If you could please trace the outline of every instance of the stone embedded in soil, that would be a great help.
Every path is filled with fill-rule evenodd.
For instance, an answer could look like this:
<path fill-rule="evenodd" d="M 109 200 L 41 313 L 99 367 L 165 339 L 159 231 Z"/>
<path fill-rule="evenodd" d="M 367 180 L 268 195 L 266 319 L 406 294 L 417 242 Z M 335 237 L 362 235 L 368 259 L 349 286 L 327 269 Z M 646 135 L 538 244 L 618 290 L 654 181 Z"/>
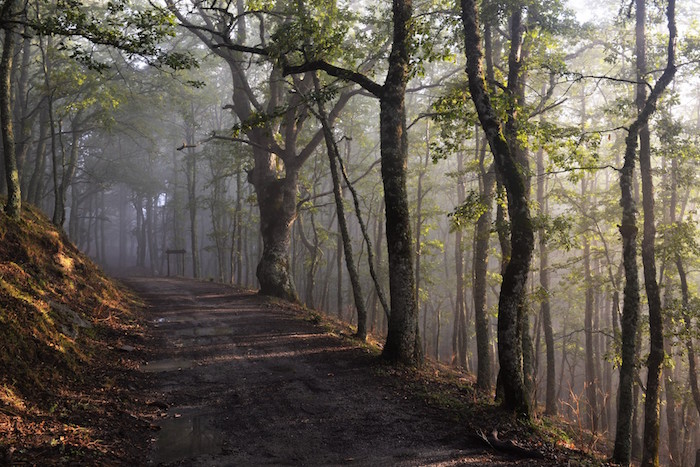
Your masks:
<path fill-rule="evenodd" d="M 167 359 L 147 362 L 139 367 L 139 371 L 146 373 L 154 373 L 174 371 L 179 371 L 183 369 L 188 369 L 194 367 L 194 362 L 191 360 L 179 358 Z"/>

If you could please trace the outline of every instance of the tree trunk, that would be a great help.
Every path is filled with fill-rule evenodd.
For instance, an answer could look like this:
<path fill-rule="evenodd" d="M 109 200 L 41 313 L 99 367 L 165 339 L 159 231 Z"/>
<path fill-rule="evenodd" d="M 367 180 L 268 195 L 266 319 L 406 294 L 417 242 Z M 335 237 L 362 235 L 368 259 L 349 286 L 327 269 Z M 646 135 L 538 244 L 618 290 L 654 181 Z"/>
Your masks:
<path fill-rule="evenodd" d="M 39 133 L 35 153 L 34 168 L 28 186 L 28 201 L 34 205 L 38 206 L 42 198 L 43 180 L 45 172 L 46 156 L 46 142 L 49 132 L 48 113 L 45 106 L 42 106 L 40 113 Z"/>
<path fill-rule="evenodd" d="M 518 315 L 522 313 L 522 307 L 534 242 L 533 230 L 527 201 L 528 195 L 522 170 L 503 135 L 501 124 L 491 104 L 490 97 L 486 91 L 481 61 L 482 57 L 475 0 L 461 0 L 463 25 L 464 27 L 469 88 L 481 123 L 494 156 L 496 168 L 503 180 L 508 199 L 508 210 L 511 221 L 511 257 L 504 274 L 499 301 L 498 336 L 499 361 L 501 367 L 500 378 L 503 385 L 503 406 L 525 417 L 529 417 L 529 404 L 524 382 L 522 356 L 521 328 L 522 322 Z M 516 13 L 513 17 L 513 30 L 522 34 L 519 22 L 520 16 Z"/>
<path fill-rule="evenodd" d="M 412 0 L 393 0 L 393 41 L 386 81 L 382 88 L 380 103 L 381 169 L 384 190 L 386 215 L 386 233 L 389 264 L 391 313 L 388 324 L 388 333 L 383 355 L 388 360 L 414 364 L 422 361 L 421 348 L 418 332 L 418 311 L 415 297 L 410 220 L 406 188 L 406 170 L 408 150 L 405 105 L 405 94 L 409 73 L 410 52 L 412 41 L 411 29 L 412 17 Z"/>
<path fill-rule="evenodd" d="M 390 314 L 388 305 L 385 296 L 375 269 L 375 255 L 377 258 L 378 263 L 381 257 L 381 249 L 380 247 L 382 234 L 381 229 L 382 222 L 379 218 L 377 222 L 378 227 L 376 256 L 372 248 L 372 244 L 367 227 L 361 213 L 359 195 L 349 179 L 342 158 L 337 151 L 338 160 L 341 172 L 346 185 L 351 193 L 353 200 L 356 217 L 366 245 L 368 267 L 374 286 L 375 293 L 373 297 L 374 304 L 373 307 L 376 306 L 376 298 L 378 298 L 383 309 L 385 318 Z"/>
<path fill-rule="evenodd" d="M 473 282 L 472 293 L 473 297 L 477 355 L 477 387 L 486 392 L 491 391 L 493 378 L 491 364 L 491 333 L 486 300 L 487 288 L 488 254 L 492 223 L 493 201 L 492 201 L 496 179 L 493 164 L 486 169 L 484 162 L 486 147 L 485 140 L 479 154 L 479 169 L 481 192 L 481 201 L 484 205 L 482 214 L 478 218 L 475 226 L 472 269 L 473 273 Z M 460 174 L 462 169 L 458 166 Z"/>
<path fill-rule="evenodd" d="M 17 145 L 16 150 L 17 163 L 21 181 L 21 187 L 22 195 L 26 201 L 30 193 L 28 189 L 29 176 L 32 172 L 26 169 L 26 165 L 27 155 L 31 146 L 31 139 L 34 121 L 36 117 L 37 113 L 30 109 L 26 98 L 30 75 L 30 65 L 32 57 L 32 44 L 31 35 L 29 26 L 25 26 L 24 38 L 22 42 L 22 58 L 20 68 L 20 76 L 17 85 L 16 111 L 15 112 L 16 118 L 20 123 L 20 140 Z"/>
<path fill-rule="evenodd" d="M 423 181 L 429 156 L 429 127 L 426 123 L 426 161 L 424 166 L 420 158 L 419 159 L 418 176 L 417 183 L 415 225 L 414 256 L 415 290 L 416 296 L 415 298 L 419 314 L 421 302 L 420 296 L 421 278 L 421 239 L 423 218 L 422 215 L 422 204 L 424 195 L 423 188 Z M 424 326 L 423 333 L 425 337 L 424 343 L 427 343 L 426 324 L 424 315 Z"/>
<path fill-rule="evenodd" d="M 315 278 L 319 263 L 318 259 L 320 251 L 318 237 L 313 212 L 310 212 L 309 214 L 313 235 L 313 244 L 308 240 L 304 231 L 303 216 L 299 215 L 298 218 L 298 228 L 302 242 L 309 252 L 310 258 L 307 268 L 307 275 L 304 300 L 307 307 L 314 310 L 316 307 L 314 298 Z"/>
<path fill-rule="evenodd" d="M 627 466 L 631 460 L 632 414 L 633 410 L 632 389 L 634 382 L 637 326 L 639 313 L 639 293 L 636 238 L 638 229 L 636 223 L 636 210 L 633 193 L 633 176 L 638 136 L 641 128 L 646 124 L 655 110 L 658 99 L 672 80 L 676 70 L 675 63 L 675 41 L 676 37 L 675 14 L 675 0 L 669 0 L 667 11 L 669 34 L 667 65 L 650 94 L 644 101 L 635 121 L 631 124 L 625 142 L 626 146 L 623 167 L 620 174 L 621 200 L 623 212 L 620 230 L 623 241 L 623 257 L 626 282 L 622 321 L 622 364 L 620 370 L 620 379 L 618 405 L 618 418 L 613 461 Z"/>
<path fill-rule="evenodd" d="M 254 179 L 253 184 L 257 194 L 260 213 L 260 225 L 263 244 L 263 251 L 256 271 L 256 275 L 260 284 L 260 294 L 274 296 L 296 302 L 298 299 L 290 270 L 289 257 L 289 251 L 291 227 L 296 217 L 296 191 L 297 173 L 288 171 L 285 178 L 278 179 L 269 174 L 255 177 L 258 171 L 256 167 L 254 171 Z"/>
<path fill-rule="evenodd" d="M 594 294 L 590 260 L 590 240 L 584 235 L 583 255 L 585 286 L 585 316 L 584 320 L 585 336 L 585 346 L 586 350 L 585 359 L 586 412 L 588 413 L 588 425 L 593 433 L 597 433 L 598 428 L 597 377 L 595 370 L 595 362 L 596 356 L 594 350 L 593 320 Z M 582 180 L 582 197 L 586 197 L 585 188 L 586 180 Z"/>
<path fill-rule="evenodd" d="M 126 266 L 127 246 L 127 203 L 128 203 L 127 198 L 126 189 L 123 185 L 119 187 L 118 206 L 119 231 L 118 236 L 118 252 L 119 256 L 118 261 L 118 267 L 121 274 Z"/>
<path fill-rule="evenodd" d="M 655 244 L 655 235 L 654 194 L 651 161 L 650 132 L 648 122 L 644 122 L 639 129 L 639 163 L 641 175 L 643 214 L 643 235 L 641 250 L 649 316 L 650 350 L 647 362 L 647 382 L 646 386 L 642 466 L 659 466 L 660 418 L 660 385 L 662 366 L 664 358 L 664 347 L 663 326 L 660 295 L 656 274 Z M 643 81 L 646 74 L 645 26 L 646 16 L 646 0 L 636 0 L 637 79 L 641 82 L 637 85 L 637 107 L 639 112 L 643 109 L 646 98 L 646 85 Z"/>
<path fill-rule="evenodd" d="M 342 320 L 343 318 L 343 266 L 342 268 L 343 260 L 343 241 L 339 218 L 337 222 L 338 226 L 338 232 L 336 236 L 336 249 L 337 253 L 336 258 L 336 310 L 338 318 Z M 343 196 L 341 186 L 341 204 Z"/>
<path fill-rule="evenodd" d="M 392 5 L 393 19 L 393 41 L 384 85 L 376 84 L 364 75 L 320 61 L 311 62 L 298 66 L 287 66 L 283 72 L 287 75 L 321 69 L 332 75 L 343 79 L 357 82 L 380 100 L 381 169 L 385 201 L 387 246 L 389 262 L 391 314 L 389 318 L 387 340 L 382 354 L 387 360 L 412 364 L 423 361 L 418 330 L 418 312 L 415 297 L 415 289 L 410 221 L 406 188 L 406 170 L 408 149 L 405 107 L 405 94 L 407 82 L 410 76 L 410 57 L 412 46 L 412 0 L 394 0 Z"/>
<path fill-rule="evenodd" d="M 465 313 L 464 270 L 463 232 L 461 226 L 457 226 L 455 230 L 455 266 L 456 290 L 453 331 L 452 348 L 453 353 L 452 358 L 452 365 L 456 366 L 461 363 L 461 353 L 463 334 L 462 317 Z M 457 182 L 457 200 L 459 204 L 465 201 L 465 185 L 463 171 L 463 155 L 460 151 L 457 155 L 457 169 L 458 173 Z M 477 339 L 479 339 L 478 330 L 477 332 Z"/>
<path fill-rule="evenodd" d="M 15 35 L 12 25 L 11 18 L 15 13 L 16 0 L 5 0 L 0 16 L 4 23 L 3 29 L 4 33 L 2 56 L 0 60 L 0 122 L 2 134 L 5 175 L 7 190 L 7 198 L 5 206 L 5 212 L 9 217 L 17 219 L 21 216 L 21 191 L 14 137 L 12 106 L 12 91 L 11 74 L 13 66 L 13 60 L 15 40 Z"/>
<path fill-rule="evenodd" d="M 77 116 L 71 128 L 72 132 L 71 148 L 69 158 L 66 165 L 65 157 L 61 157 L 61 174 L 58 186 L 55 190 L 54 207 L 52 223 L 62 229 L 66 219 L 66 201 L 67 191 L 73 180 L 77 167 L 79 151 L 79 144 L 81 133 L 78 128 Z"/>
<path fill-rule="evenodd" d="M 555 357 L 554 341 L 549 294 L 550 290 L 548 249 L 546 243 L 546 238 L 544 228 L 540 228 L 538 232 L 540 262 L 539 273 L 540 285 L 542 289 L 541 316 L 545 339 L 546 355 L 546 392 L 545 415 L 557 415 Z M 541 216 L 547 215 L 547 201 L 545 197 L 545 183 L 544 151 L 541 147 L 537 154 L 537 199 Z"/>
<path fill-rule="evenodd" d="M 587 425 L 593 433 L 597 433 L 599 427 L 597 394 L 598 392 L 598 376 L 596 373 L 595 361 L 597 357 L 594 347 L 594 330 L 593 326 L 594 304 L 594 288 L 592 276 L 591 257 L 591 241 L 584 231 L 583 248 L 582 254 L 583 259 L 585 290 L 584 324 L 585 340 L 585 382 Z M 587 194 L 588 183 L 587 176 L 581 180 L 581 195 L 584 211 L 588 210 L 588 192 Z"/>
<path fill-rule="evenodd" d="M 683 316 L 685 324 L 686 335 L 685 340 L 686 349 L 689 363 L 688 370 L 689 382 L 693 399 L 698 415 L 700 415 L 700 387 L 698 383 L 695 349 L 693 342 L 693 333 L 694 329 L 692 323 L 692 317 L 689 308 L 690 295 L 688 285 L 686 272 L 680 255 L 677 255 L 675 260 L 678 271 L 681 284 Z"/>
<path fill-rule="evenodd" d="M 355 262 L 351 239 L 346 220 L 339 166 L 339 152 L 322 101 L 317 101 L 318 109 L 318 116 L 323 128 L 333 187 L 333 191 L 345 260 L 352 287 L 354 302 L 357 312 L 357 328 L 356 337 L 364 341 L 367 335 L 367 312 L 361 287 L 359 273 Z M 318 78 L 314 72 L 313 80 L 316 92 L 320 94 L 321 90 Z"/>

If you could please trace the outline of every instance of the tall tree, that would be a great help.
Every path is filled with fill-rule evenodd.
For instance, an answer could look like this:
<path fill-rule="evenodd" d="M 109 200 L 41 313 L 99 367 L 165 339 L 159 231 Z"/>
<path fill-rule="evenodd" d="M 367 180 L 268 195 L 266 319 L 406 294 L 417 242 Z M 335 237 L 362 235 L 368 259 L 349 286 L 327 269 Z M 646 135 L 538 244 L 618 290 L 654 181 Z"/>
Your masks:
<path fill-rule="evenodd" d="M 550 297 L 549 254 L 546 238 L 544 224 L 538 230 L 539 258 L 540 258 L 539 271 L 540 286 L 542 290 L 541 313 L 541 319 L 545 337 L 546 357 L 546 380 L 545 413 L 549 415 L 557 415 L 555 358 L 554 347 L 554 339 L 551 312 Z M 547 201 L 545 197 L 545 187 L 546 183 L 544 161 L 544 149 L 540 148 L 537 154 L 536 164 L 537 168 L 537 199 L 539 207 L 539 216 L 544 217 L 547 213 Z"/>
<path fill-rule="evenodd" d="M 486 391 L 490 391 L 492 386 L 491 351 L 491 333 L 489 323 L 488 310 L 486 304 L 488 257 L 488 249 L 491 231 L 493 205 L 492 201 L 496 180 L 493 164 L 486 167 L 484 162 L 485 150 L 485 142 L 484 147 L 479 156 L 479 169 L 482 201 L 484 208 L 476 223 L 474 230 L 473 288 L 476 339 L 477 343 L 477 386 Z"/>
<path fill-rule="evenodd" d="M 497 170 L 501 177 L 507 194 L 508 208 L 511 224 L 511 256 L 504 273 L 499 300 L 498 335 L 499 362 L 501 366 L 500 380 L 503 386 L 503 407 L 528 418 L 530 410 L 523 372 L 522 349 L 522 321 L 518 317 L 522 314 L 525 290 L 534 244 L 534 233 L 529 211 L 527 186 L 521 165 L 505 137 L 502 124 L 493 106 L 485 85 L 482 64 L 482 53 L 476 2 L 472 0 L 461 0 L 461 15 L 465 37 L 466 68 L 471 96 L 476 108 L 479 119 L 494 157 Z M 517 5 L 511 18 L 512 52 L 509 74 L 517 75 L 520 58 L 518 39 L 522 38 L 522 9 Z"/>
<path fill-rule="evenodd" d="M 594 306 L 594 289 L 591 264 L 591 242 L 587 232 L 584 231 L 583 257 L 585 290 L 585 304 L 584 319 L 585 341 L 585 377 L 588 427 L 595 433 L 598 431 L 598 403 L 597 399 L 598 387 L 598 383 L 595 365 L 595 355 L 593 342 L 594 338 L 593 320 Z M 585 210 L 587 205 L 587 196 L 590 196 L 587 192 L 589 181 L 585 176 L 581 182 L 581 189 L 582 201 Z"/>
<path fill-rule="evenodd" d="M 388 69 L 384 84 L 380 85 L 361 73 L 336 66 L 322 60 L 314 60 L 298 65 L 286 66 L 285 74 L 303 73 L 312 70 L 322 70 L 332 76 L 357 83 L 380 100 L 380 115 L 381 169 L 385 202 L 387 249 L 389 258 L 390 310 L 387 339 L 382 354 L 388 360 L 413 364 L 423 360 L 418 330 L 418 310 L 415 294 L 415 283 L 409 209 L 406 187 L 406 170 L 408 151 L 405 100 L 406 87 L 411 72 L 412 26 L 412 14 L 413 8 L 411 0 L 392 0 L 392 45 L 388 60 Z"/>
<path fill-rule="evenodd" d="M 659 466 L 660 419 L 660 385 L 662 366 L 664 358 L 664 343 L 661 301 L 657 276 L 655 249 L 655 239 L 656 233 L 654 207 L 655 207 L 653 181 L 651 163 L 651 150 L 649 125 L 646 121 L 639 129 L 639 161 L 641 176 L 643 211 L 643 235 L 641 247 L 645 287 L 648 305 L 650 338 L 650 350 L 647 362 L 647 382 L 646 387 L 642 466 Z M 637 93 L 636 97 L 638 112 L 643 109 L 646 96 L 646 84 L 643 79 L 647 72 L 646 57 L 646 35 L 645 31 L 646 13 L 646 0 L 636 0 L 636 16 Z M 675 66 L 675 51 L 670 43 L 667 55 L 667 66 Z M 675 41 L 675 24 L 672 19 L 673 14 L 669 11 L 669 26 L 670 34 Z M 670 2 L 669 8 L 675 8 Z"/>
<path fill-rule="evenodd" d="M 244 0 L 229 3 L 224 9 L 214 0 L 199 0 L 185 1 L 167 0 L 166 4 L 182 25 L 194 34 L 215 54 L 224 60 L 230 71 L 233 87 L 233 102 L 230 106 L 241 124 L 232 134 L 219 135 L 220 138 L 247 143 L 252 147 L 254 166 L 248 173 L 248 180 L 255 188 L 260 215 L 260 228 L 263 250 L 256 272 L 261 293 L 296 301 L 298 297 L 290 268 L 289 253 L 291 229 L 296 218 L 297 186 L 301 168 L 323 139 L 323 131 L 319 130 L 299 148 L 300 135 L 308 118 L 308 110 L 302 101 L 311 89 L 311 79 L 293 78 L 295 88 L 302 92 L 291 92 L 282 78 L 282 68 L 273 58 L 284 52 L 268 49 L 268 30 L 286 25 L 275 11 L 264 8 L 254 12 L 247 10 Z M 260 72 L 267 73 L 265 96 L 268 102 L 262 102 L 253 82 Z M 248 21 L 259 21 L 258 47 L 249 47 Z M 351 95 L 344 94 L 329 111 L 328 120 L 332 123 Z M 244 67 L 246 54 L 260 58 L 266 65 L 258 67 Z"/>
<path fill-rule="evenodd" d="M 12 85 L 11 81 L 16 34 L 15 27 L 18 0 L 5 0 L 0 7 L 0 20 L 4 34 L 3 40 L 2 55 L 0 61 L 0 125 L 2 133 L 4 162 L 6 182 L 8 192 L 5 207 L 6 214 L 12 218 L 19 218 L 21 210 L 21 192 L 15 144 L 15 137 L 13 125 L 12 100 Z"/>
<path fill-rule="evenodd" d="M 639 112 L 629 128 L 625 141 L 624 165 L 620 172 L 621 202 L 623 210 L 620 231 L 623 242 L 623 256 L 625 275 L 625 282 L 622 318 L 622 364 L 620 370 L 617 425 L 613 460 L 627 466 L 631 460 L 632 416 L 634 408 L 633 391 L 636 353 L 637 329 L 639 313 L 639 293 L 636 237 L 638 232 L 633 186 L 633 176 L 638 139 L 641 129 L 645 126 L 656 109 L 658 99 L 672 81 L 676 71 L 675 58 L 676 29 L 675 20 L 675 0 L 669 0 L 666 12 L 669 34 L 667 50 L 667 62 L 662 74 L 656 82 L 648 97 L 638 97 Z M 645 429 L 649 425 L 649 439 L 656 438 L 658 443 L 658 429 L 653 436 L 654 425 L 658 426 L 658 394 L 648 393 L 647 399 L 651 398 L 648 424 L 645 416 Z M 663 359 L 663 338 L 660 339 L 660 352 Z M 637 7 L 644 7 L 644 0 L 638 0 Z M 653 276 L 655 282 L 655 270 Z M 658 450 L 656 456 L 658 461 Z"/>
<path fill-rule="evenodd" d="M 316 104 L 318 108 L 316 114 L 323 128 L 324 136 L 328 157 L 333 187 L 333 191 L 346 266 L 350 277 L 354 302 L 357 312 L 357 330 L 356 335 L 359 339 L 365 341 L 367 334 L 367 314 L 358 271 L 355 261 L 352 244 L 352 240 L 349 233 L 345 212 L 340 173 L 340 160 L 338 147 L 333 135 L 333 131 L 329 124 L 323 101 L 319 99 Z M 314 89 L 317 95 L 321 95 L 321 86 L 317 73 L 313 73 Z"/>

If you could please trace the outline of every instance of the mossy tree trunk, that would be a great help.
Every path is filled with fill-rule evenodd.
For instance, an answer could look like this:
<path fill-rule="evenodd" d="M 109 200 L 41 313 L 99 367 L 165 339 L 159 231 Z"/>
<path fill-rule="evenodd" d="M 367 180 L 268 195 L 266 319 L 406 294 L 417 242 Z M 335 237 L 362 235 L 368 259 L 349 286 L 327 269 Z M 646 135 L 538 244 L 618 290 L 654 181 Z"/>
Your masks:
<path fill-rule="evenodd" d="M 649 318 L 650 348 L 647 364 L 647 381 L 646 388 L 642 462 L 642 466 L 659 466 L 660 431 L 660 406 L 661 374 L 664 357 L 664 347 L 663 324 L 659 286 L 657 280 L 655 250 L 655 238 L 656 234 L 654 208 L 655 204 L 651 160 L 650 133 L 648 121 L 640 126 L 639 139 L 639 162 L 641 175 L 643 214 L 643 236 L 641 246 L 645 288 L 647 297 Z M 640 112 L 643 108 L 646 97 L 646 85 L 643 81 L 646 74 L 646 44 L 645 29 L 646 13 L 645 0 L 636 0 L 637 42 L 637 78 L 640 82 L 637 86 L 637 107 Z M 669 56 L 669 64 L 674 59 Z"/>
<path fill-rule="evenodd" d="M 511 222 L 511 256 L 504 273 L 499 300 L 498 335 L 499 362 L 501 366 L 500 379 L 503 389 L 503 407 L 525 417 L 529 417 L 530 410 L 523 372 L 521 317 L 526 284 L 534 245 L 534 236 L 528 203 L 528 192 L 524 173 L 502 131 L 502 125 L 493 107 L 485 86 L 482 62 L 481 39 L 479 33 L 475 0 L 461 0 L 461 14 L 465 37 L 465 51 L 470 93 L 494 157 L 496 167 L 507 193 L 509 215 Z M 512 30 L 521 31 L 519 23 L 521 18 L 517 11 L 512 16 Z"/>
<path fill-rule="evenodd" d="M 0 21 L 2 21 L 4 34 L 3 41 L 2 56 L 0 60 L 0 124 L 2 133 L 5 176 L 7 188 L 7 199 L 5 207 L 6 214 L 12 218 L 19 218 L 21 213 L 21 191 L 15 144 L 15 138 L 13 126 L 12 99 L 12 87 L 11 78 L 15 45 L 15 33 L 13 29 L 12 17 L 15 13 L 17 0 L 6 0 L 0 11 Z"/>
<path fill-rule="evenodd" d="M 260 287 L 260 294 L 274 296 L 292 301 L 298 300 L 290 269 L 289 256 L 289 249 L 292 224 L 296 218 L 296 189 L 297 174 L 288 172 L 284 178 L 266 178 L 271 174 L 261 175 L 253 179 L 253 183 L 258 199 L 258 205 L 260 212 L 260 230 L 263 242 L 263 251 L 256 272 Z"/>
<path fill-rule="evenodd" d="M 216 138 L 245 143 L 252 147 L 254 166 L 248 173 L 248 181 L 254 186 L 260 212 L 260 230 L 262 242 L 262 254 L 256 271 L 261 293 L 294 301 L 298 300 L 290 269 L 289 252 L 291 229 L 296 217 L 296 203 L 297 183 L 301 167 L 323 140 L 323 131 L 314 132 L 303 147 L 298 144 L 309 113 L 303 101 L 310 88 L 311 79 L 305 80 L 293 76 L 293 85 L 297 92 L 290 92 L 279 65 L 264 46 L 247 46 L 252 41 L 248 36 L 247 19 L 250 13 L 243 0 L 235 0 L 237 19 L 233 28 L 230 23 L 231 13 L 225 8 L 203 8 L 191 10 L 180 9 L 175 1 L 166 0 L 166 5 L 182 24 L 197 37 L 215 54 L 222 58 L 229 67 L 233 88 L 231 109 L 241 124 L 241 131 L 225 135 L 215 135 Z M 251 84 L 253 79 L 259 80 L 260 68 L 246 66 L 248 55 L 264 61 L 271 65 L 263 70 L 268 73 L 265 90 L 261 93 Z M 328 112 L 328 121 L 332 124 L 351 95 L 343 92 Z M 265 24 L 257 29 L 259 45 L 268 42 Z M 213 26 L 202 28 L 202 23 Z M 279 116 L 280 109 L 286 110 Z M 261 95 L 267 100 L 262 102 Z"/>
<path fill-rule="evenodd" d="M 390 303 L 391 312 L 389 317 L 387 338 L 383 351 L 383 357 L 389 361 L 413 364 L 421 362 L 423 357 L 418 330 L 418 310 L 415 295 L 415 281 L 413 265 L 413 243 L 411 237 L 410 216 L 406 186 L 408 152 L 405 101 L 406 86 L 410 75 L 410 53 L 412 46 L 412 0 L 392 0 L 393 38 L 385 83 L 380 85 L 358 72 L 338 67 L 321 60 L 315 60 L 298 65 L 285 67 L 284 75 L 297 74 L 315 70 L 322 70 L 331 75 L 347 81 L 354 81 L 380 100 L 380 135 L 381 171 L 384 190 L 387 246 L 389 267 Z"/>
<path fill-rule="evenodd" d="M 423 358 L 418 333 L 418 311 L 415 295 L 410 218 L 406 188 L 406 171 L 408 150 L 405 105 L 405 94 L 410 64 L 412 2 L 408 0 L 393 0 L 393 42 L 389 62 L 389 68 L 380 100 L 381 170 L 385 196 L 386 232 L 390 278 L 390 313 L 386 343 L 382 355 L 389 360 L 410 363 L 420 362 Z"/>
<path fill-rule="evenodd" d="M 617 463 L 627 465 L 631 462 L 632 446 L 632 417 L 635 405 L 633 391 L 637 349 L 636 345 L 640 303 L 638 276 L 636 239 L 638 230 L 636 216 L 636 207 L 633 190 L 633 177 L 638 139 L 641 130 L 648 122 L 655 110 L 659 98 L 671 82 L 675 74 L 675 43 L 676 37 L 675 14 L 675 0 L 668 0 L 667 15 L 669 34 L 666 67 L 647 98 L 638 100 L 639 111 L 637 116 L 630 126 L 625 141 L 624 165 L 620 172 L 621 202 L 623 210 L 620 231 L 623 242 L 623 258 L 625 274 L 625 286 L 621 328 L 622 334 L 622 362 L 620 373 L 617 426 L 613 459 Z M 645 421 L 645 426 L 654 424 L 653 420 Z M 638 0 L 637 7 L 643 6 L 644 0 Z M 648 393 L 647 398 L 659 397 Z M 648 415 L 654 417 L 653 407 Z M 661 352 L 663 352 L 663 339 L 661 339 Z M 657 423 L 658 425 L 658 412 L 656 412 Z M 658 431 L 655 436 L 658 440 Z"/>

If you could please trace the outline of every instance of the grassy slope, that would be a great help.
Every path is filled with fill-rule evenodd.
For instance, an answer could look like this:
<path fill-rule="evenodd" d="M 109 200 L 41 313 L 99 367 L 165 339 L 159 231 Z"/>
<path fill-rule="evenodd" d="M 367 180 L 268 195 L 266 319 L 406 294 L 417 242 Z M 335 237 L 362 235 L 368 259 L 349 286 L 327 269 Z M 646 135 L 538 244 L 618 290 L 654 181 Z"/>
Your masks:
<path fill-rule="evenodd" d="M 119 346 L 127 333 L 138 333 L 138 324 L 131 315 L 132 299 L 112 282 L 35 208 L 26 207 L 21 221 L 15 222 L 0 213 L 0 463 L 25 461 L 43 463 L 41 459 L 76 460 L 83 456 L 108 461 L 118 455 L 105 439 L 108 429 L 104 424 L 113 414 L 112 397 L 119 396 L 112 389 L 121 369 L 115 368 L 115 346 Z"/>

